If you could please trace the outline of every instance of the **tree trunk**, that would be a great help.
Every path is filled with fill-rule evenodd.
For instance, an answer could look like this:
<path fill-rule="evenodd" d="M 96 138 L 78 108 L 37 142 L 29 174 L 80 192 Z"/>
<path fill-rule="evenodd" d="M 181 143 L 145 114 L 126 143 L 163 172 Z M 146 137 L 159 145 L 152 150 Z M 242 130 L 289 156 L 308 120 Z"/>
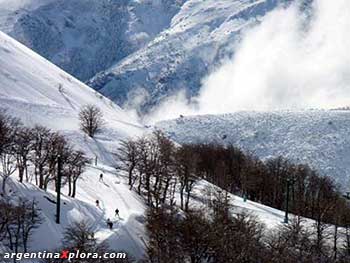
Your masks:
<path fill-rule="evenodd" d="M 184 184 L 181 184 L 180 193 L 181 204 L 179 205 L 181 205 L 181 209 L 184 209 L 184 188 L 185 188 Z"/>
<path fill-rule="evenodd" d="M 164 189 L 163 193 L 162 202 L 163 203 L 167 202 L 166 201 L 167 194 L 170 182 L 170 180 L 171 179 L 167 178 Z"/>
<path fill-rule="evenodd" d="M 27 158 L 24 158 L 23 161 L 24 171 L 25 169 L 26 182 L 30 181 L 29 180 L 28 173 L 27 162 Z"/>
<path fill-rule="evenodd" d="M 152 201 L 151 195 L 150 182 L 150 177 L 151 177 L 148 173 L 146 176 L 146 185 L 147 197 L 147 201 L 148 205 L 150 205 Z"/>
<path fill-rule="evenodd" d="M 72 196 L 72 186 L 71 183 L 72 185 L 71 179 L 71 175 L 68 175 L 68 196 Z"/>
<path fill-rule="evenodd" d="M 133 183 L 132 177 L 134 168 L 134 165 L 132 165 L 129 169 L 128 173 L 128 177 L 129 181 L 128 183 L 131 189 L 132 189 Z"/>
<path fill-rule="evenodd" d="M 190 191 L 188 191 L 186 196 L 185 211 L 188 211 L 189 209 L 190 194 Z"/>
<path fill-rule="evenodd" d="M 338 250 L 337 248 L 338 238 L 338 227 L 337 222 L 334 226 L 334 237 L 333 242 L 334 240 L 333 246 L 334 258 L 335 262 L 337 258 L 337 254 Z"/>
<path fill-rule="evenodd" d="M 8 237 L 9 237 L 8 239 L 9 243 L 9 247 L 12 252 L 13 250 L 13 243 L 12 234 L 10 230 L 9 225 L 7 225 L 7 229 Z"/>
<path fill-rule="evenodd" d="M 142 181 L 142 175 L 140 172 L 139 177 L 138 192 L 139 195 L 141 195 L 141 191 Z"/>
<path fill-rule="evenodd" d="M 21 183 L 23 183 L 24 171 L 24 170 L 23 166 L 18 166 L 19 181 Z"/>
<path fill-rule="evenodd" d="M 3 178 L 2 185 L 2 191 L 3 195 L 6 195 L 6 182 L 8 177 L 4 176 Z"/>
<path fill-rule="evenodd" d="M 72 193 L 71 197 L 74 198 L 75 198 L 76 194 L 76 185 L 77 179 L 73 179 L 73 186 Z"/>
<path fill-rule="evenodd" d="M 39 167 L 39 187 L 40 189 L 44 189 L 44 181 L 43 168 L 41 167 Z"/>
<path fill-rule="evenodd" d="M 347 255 L 350 256 L 350 229 L 348 225 L 346 227 L 346 246 L 345 244 Z"/>

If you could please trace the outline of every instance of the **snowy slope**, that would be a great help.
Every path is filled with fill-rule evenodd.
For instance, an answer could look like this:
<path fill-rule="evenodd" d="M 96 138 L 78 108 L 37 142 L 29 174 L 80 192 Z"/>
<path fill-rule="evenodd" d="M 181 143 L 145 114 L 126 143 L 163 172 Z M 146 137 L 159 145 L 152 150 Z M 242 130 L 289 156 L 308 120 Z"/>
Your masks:
<path fill-rule="evenodd" d="M 40 190 L 31 183 L 20 184 L 17 180 L 17 173 L 12 176 L 8 186 L 12 191 L 11 195 L 21 196 L 38 201 L 45 221 L 35 233 L 30 244 L 30 251 L 48 251 L 59 247 L 64 229 L 72 222 L 76 220 L 87 220 L 97 232 L 97 237 L 108 242 L 113 249 L 126 251 L 139 259 L 143 256 L 147 239 L 144 228 L 145 218 L 144 213 L 145 209 L 144 200 L 128 189 L 127 180 L 123 175 L 115 172 L 110 152 L 115 150 L 119 140 L 128 136 L 140 135 L 144 132 L 143 128 L 109 100 L 97 94 L 89 88 L 35 53 L 4 34 L 0 32 L 0 108 L 7 108 L 10 113 L 20 118 L 28 125 L 41 124 L 63 133 L 75 147 L 83 150 L 91 157 L 98 156 L 98 166 L 90 165 L 78 183 L 77 195 L 75 199 L 66 196 L 67 189 L 63 189 L 62 220 L 60 226 L 54 223 L 54 205 L 46 199 L 55 199 L 55 193 L 51 189 L 47 193 Z M 106 126 L 103 133 L 98 135 L 94 140 L 87 138 L 79 131 L 77 116 L 80 107 L 88 102 L 98 105 L 103 110 Z M 241 198 L 232 196 L 233 204 L 238 210 L 244 210 L 256 215 L 268 225 L 272 227 L 278 225 L 283 220 L 283 212 L 258 204 L 251 202 L 244 203 Z M 199 201 L 207 198 L 203 191 L 209 184 L 203 181 L 197 186 L 194 206 L 200 205 Z M 106 226 L 107 217 L 114 222 L 114 230 L 108 230 Z M 117 207 L 120 211 L 121 218 L 115 218 L 114 211 Z M 102 171 L 104 175 L 104 182 L 99 182 L 99 175 Z M 96 207 L 95 203 L 96 199 L 100 200 L 100 207 Z M 59 86 L 65 91 L 60 93 Z"/>
<path fill-rule="evenodd" d="M 171 19 L 177 12 L 184 0 L 165 0 L 161 1 L 155 0 L 97 0 L 60 0 L 56 1 L 50 0 L 0 0 L 0 30 L 4 31 L 79 79 L 85 81 L 92 77 L 98 72 L 104 70 L 121 59 L 142 47 L 155 37 L 160 31 L 169 26 Z"/>
<path fill-rule="evenodd" d="M 141 198 L 135 192 L 131 192 L 127 186 L 127 179 L 119 175 L 116 176 L 114 171 L 110 168 L 105 166 L 99 166 L 95 167 L 90 167 L 84 175 L 83 179 L 79 181 L 78 193 L 76 199 L 72 199 L 66 196 L 67 189 L 63 189 L 61 217 L 61 225 L 55 224 L 55 204 L 51 203 L 47 199 L 55 200 L 56 194 L 52 191 L 44 192 L 33 185 L 26 183 L 22 184 L 18 183 L 14 176 L 9 183 L 9 187 L 13 190 L 12 194 L 21 196 L 38 201 L 40 207 L 44 218 L 44 223 L 36 230 L 30 243 L 30 251 L 50 251 L 54 250 L 58 247 L 63 236 L 64 228 L 77 220 L 83 220 L 89 223 L 97 233 L 96 236 L 99 240 L 104 240 L 114 249 L 120 251 L 125 251 L 137 259 L 143 258 L 145 250 L 145 246 L 147 239 L 144 228 L 144 224 L 146 219 L 144 214 L 146 208 Z M 280 226 L 283 223 L 285 212 L 247 200 L 246 202 L 240 197 L 229 194 L 234 213 L 239 213 L 244 212 L 255 216 L 270 229 Z M 195 186 L 191 207 L 198 209 L 208 209 L 204 206 L 213 196 L 207 194 L 208 188 L 210 192 L 218 188 L 203 180 Z M 113 230 L 109 230 L 106 226 L 106 219 L 109 217 L 114 224 Z M 98 173 L 104 172 L 104 182 L 98 182 Z M 120 217 L 116 217 L 114 213 L 115 208 L 120 209 Z M 100 209 L 94 204 L 96 199 L 100 199 Z M 181 202 L 178 198 L 177 203 Z"/>
<path fill-rule="evenodd" d="M 17 182 L 15 174 L 9 184 L 13 195 L 24 197 L 30 200 L 36 199 L 41 210 L 44 221 L 40 227 L 35 231 L 30 243 L 30 251 L 54 251 L 60 247 L 61 242 L 65 228 L 74 222 L 83 220 L 89 224 L 96 233 L 96 237 L 101 241 L 106 241 L 110 247 L 118 251 L 125 251 L 129 254 L 138 259 L 143 257 L 145 246 L 144 214 L 145 208 L 144 203 L 136 193 L 129 191 L 126 181 L 120 175 L 116 175 L 112 168 L 101 166 L 96 167 L 89 167 L 78 184 L 77 196 L 74 200 L 66 195 L 67 189 L 62 189 L 62 198 L 61 221 L 60 225 L 55 223 L 55 213 L 56 205 L 48 200 L 56 200 L 56 195 L 54 191 L 50 190 L 46 192 L 29 183 L 21 184 Z M 109 230 L 105 223 L 109 217 L 114 224 L 113 230 Z M 104 182 L 98 182 L 100 172 L 104 172 Z M 114 212 L 117 207 L 120 211 L 120 217 L 116 217 Z M 95 202 L 96 199 L 100 200 L 100 207 L 96 207 Z"/>
<path fill-rule="evenodd" d="M 231 143 L 253 153 L 262 158 L 276 157 L 280 155 L 291 159 L 299 163 L 308 163 L 326 175 L 333 176 L 343 189 L 349 187 L 350 177 L 350 111 L 344 110 L 325 111 L 319 110 L 308 110 L 310 111 L 292 112 L 288 111 L 276 112 L 240 112 L 232 114 L 197 116 L 181 118 L 175 120 L 159 122 L 156 126 L 165 131 L 171 138 L 180 143 L 208 142 Z M 223 139 L 225 134 L 227 138 Z"/>
<path fill-rule="evenodd" d="M 30 199 L 35 198 L 39 203 L 43 213 L 45 221 L 34 237 L 31 247 L 35 250 L 55 249 L 59 246 L 63 230 L 67 225 L 75 220 L 84 219 L 89 221 L 98 233 L 98 237 L 102 240 L 107 240 L 113 248 L 125 250 L 139 258 L 143 256 L 144 244 L 144 229 L 142 224 L 137 221 L 144 214 L 144 204 L 134 193 L 129 191 L 122 177 L 116 174 L 112 166 L 114 161 L 110 153 L 115 150 L 120 139 L 141 134 L 143 130 L 139 124 L 125 113 L 116 105 L 30 50 L 4 34 L 0 32 L 0 108 L 4 108 L 12 115 L 18 117 L 28 126 L 39 124 L 61 132 L 77 149 L 81 149 L 91 158 L 98 157 L 98 167 L 90 167 L 80 181 L 76 200 L 63 196 L 64 203 L 62 214 L 62 224 L 58 227 L 54 222 L 54 207 L 44 196 L 55 199 L 53 192 L 45 193 L 30 184 L 19 184 L 14 176 L 10 185 L 14 193 Z M 96 105 L 102 110 L 106 124 L 103 132 L 94 139 L 87 138 L 79 129 L 78 114 L 80 107 L 88 103 Z M 106 231 L 105 219 L 110 218 L 117 222 L 114 231 Z M 118 207 L 121 212 L 121 220 L 114 219 L 114 211 Z M 104 183 L 97 185 L 99 175 L 103 171 L 105 175 Z M 96 208 L 95 202 L 98 198 L 101 203 L 101 208 Z"/>
<path fill-rule="evenodd" d="M 99 140 L 106 142 L 100 146 L 105 147 L 113 140 L 142 132 L 141 126 L 134 120 L 108 99 L 105 98 L 71 76 L 50 63 L 46 60 L 4 34 L 0 32 L 0 103 L 1 107 L 8 108 L 11 114 L 20 117 L 27 125 L 41 124 L 70 135 L 76 140 L 91 142 L 90 146 L 96 148 L 96 154 L 100 154 L 97 147 L 99 145 L 86 138 L 78 131 L 79 127 L 78 116 L 79 110 L 83 105 L 92 103 L 101 108 L 106 120 L 106 128 L 104 134 L 101 134 Z"/>
<path fill-rule="evenodd" d="M 141 109 L 148 109 L 164 98 L 181 90 L 185 91 L 189 97 L 197 94 L 201 84 L 201 80 L 225 58 L 231 56 L 242 31 L 259 22 L 262 16 L 286 1 L 282 0 L 188 0 L 174 17 L 169 28 L 160 33 L 156 38 L 143 48 L 132 54 L 109 69 L 97 75 L 88 84 L 121 105 L 127 101 L 129 106 L 133 107 L 142 100 Z"/>

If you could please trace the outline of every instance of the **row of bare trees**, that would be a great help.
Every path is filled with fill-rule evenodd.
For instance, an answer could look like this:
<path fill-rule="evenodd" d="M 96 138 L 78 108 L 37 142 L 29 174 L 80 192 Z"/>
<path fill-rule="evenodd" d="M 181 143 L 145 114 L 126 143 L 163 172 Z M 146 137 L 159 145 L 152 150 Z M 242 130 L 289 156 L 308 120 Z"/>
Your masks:
<path fill-rule="evenodd" d="M 295 164 L 284 158 L 280 157 L 263 161 L 231 145 L 226 147 L 216 144 L 192 144 L 176 146 L 161 131 L 156 131 L 151 136 L 122 142 L 118 150 L 117 156 L 120 164 L 118 168 L 127 173 L 130 189 L 135 188 L 138 193 L 145 196 L 149 204 L 157 207 L 168 200 L 171 205 L 175 200 L 175 193 L 179 191 L 180 199 L 180 207 L 187 211 L 189 207 L 190 198 L 195 184 L 198 179 L 202 178 L 233 194 L 244 196 L 249 199 L 282 210 L 286 209 L 286 198 L 287 186 L 290 191 L 290 205 L 289 209 L 292 213 L 315 219 L 320 223 L 324 222 L 333 223 L 337 222 L 341 224 L 340 219 L 334 216 L 334 208 L 345 212 L 349 209 L 347 204 L 330 177 L 322 176 L 307 165 Z"/>
<path fill-rule="evenodd" d="M 289 209 L 292 213 L 315 219 L 321 222 L 329 222 L 333 223 L 340 220 L 334 217 L 334 209 L 345 211 L 349 209 L 347 204 L 330 177 L 322 176 L 316 171 L 312 169 L 307 165 L 301 164 L 295 164 L 288 160 L 282 157 L 273 158 L 264 162 L 252 155 L 245 153 L 240 149 L 231 145 L 225 147 L 217 144 L 194 144 L 186 146 L 197 159 L 198 174 L 204 179 L 231 193 L 246 197 L 253 201 L 259 202 L 272 207 L 283 210 L 286 208 L 286 197 L 287 187 L 289 187 L 290 193 L 290 205 Z"/>
<path fill-rule="evenodd" d="M 75 198 L 77 181 L 84 171 L 85 167 L 89 161 L 83 152 L 74 150 L 72 146 L 67 141 L 64 136 L 45 127 L 41 126 L 37 126 L 30 128 L 23 126 L 19 120 L 8 115 L 5 111 L 0 111 L 0 152 L 1 170 L 0 175 L 2 179 L 2 194 L 6 196 L 6 184 L 10 176 L 18 170 L 19 182 L 34 180 L 36 185 L 41 189 L 47 190 L 49 183 L 54 182 L 56 187 L 57 173 L 57 166 L 58 158 L 61 158 L 62 164 L 64 183 L 68 183 L 69 195 Z"/>
<path fill-rule="evenodd" d="M 308 166 L 295 164 L 281 157 L 263 161 L 231 145 L 226 147 L 214 144 L 206 144 L 174 145 L 163 133 L 156 131 L 150 136 L 122 142 L 118 150 L 117 156 L 120 164 L 118 168 L 124 171 L 128 178 L 130 189 L 134 189 L 147 200 L 149 207 L 147 226 L 150 238 L 147 262 L 325 262 L 346 262 L 350 257 L 350 204 L 340 193 L 330 178 L 322 176 Z M 255 219 L 243 214 L 231 212 L 227 194 L 219 195 L 210 203 L 206 214 L 194 210 L 190 203 L 193 188 L 199 179 L 204 179 L 220 187 L 224 193 L 233 193 L 282 210 L 286 209 L 287 187 L 290 191 L 290 212 L 298 216 L 291 222 L 273 233 Z M 179 200 L 185 215 L 176 211 L 175 200 Z M 300 216 L 314 219 L 306 225 Z"/>
<path fill-rule="evenodd" d="M 21 251 L 26 252 L 28 251 L 29 241 L 32 235 L 34 230 L 38 228 L 42 222 L 42 218 L 39 210 L 35 201 L 36 200 L 30 201 L 26 199 L 20 198 L 19 200 L 15 200 L 11 202 L 5 199 L 0 199 L 0 242 L 8 247 L 12 251 L 16 253 Z"/>
<path fill-rule="evenodd" d="M 163 206 L 158 208 L 149 208 L 147 215 L 147 222 L 146 227 L 149 238 L 145 262 L 160 263 L 178 263 L 182 262 L 199 263 L 216 262 L 214 263 L 241 262 L 302 263 L 334 262 L 341 263 L 349 262 L 350 258 L 349 227 L 339 229 L 339 232 L 331 231 L 330 226 L 325 227 L 325 231 L 321 232 L 322 237 L 321 241 L 317 224 L 311 224 L 298 216 L 294 217 L 290 224 L 282 224 L 276 229 L 269 228 L 260 222 L 257 218 L 236 209 L 231 205 L 230 198 L 226 191 L 214 191 L 213 196 L 207 203 L 207 207 L 200 210 L 190 210 L 184 213 L 179 213 L 176 208 Z"/>
<path fill-rule="evenodd" d="M 181 209 L 188 210 L 192 191 L 197 180 L 200 176 L 197 164 L 197 159 L 195 155 L 188 146 L 176 147 L 173 142 L 168 139 L 163 133 L 157 131 L 148 137 L 144 137 L 134 140 L 122 141 L 118 150 L 117 155 L 119 162 L 118 169 L 124 171 L 127 175 L 130 189 L 135 188 L 139 194 L 145 196 L 148 205 L 157 207 L 165 203 L 174 204 L 176 191 L 179 187 L 180 201 Z"/>

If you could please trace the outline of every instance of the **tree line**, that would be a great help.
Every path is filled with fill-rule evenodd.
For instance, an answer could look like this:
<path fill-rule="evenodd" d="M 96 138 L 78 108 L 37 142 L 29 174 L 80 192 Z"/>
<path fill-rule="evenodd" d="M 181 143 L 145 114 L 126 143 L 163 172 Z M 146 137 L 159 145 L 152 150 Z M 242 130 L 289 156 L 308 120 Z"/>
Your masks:
<path fill-rule="evenodd" d="M 295 164 L 282 157 L 270 159 L 265 162 L 250 154 L 245 153 L 240 149 L 232 145 L 226 146 L 215 144 L 192 144 L 176 145 L 160 131 L 155 131 L 151 136 L 138 138 L 133 140 L 122 141 L 116 155 L 117 155 L 119 163 L 118 169 L 127 173 L 130 189 L 134 189 L 141 195 L 145 195 L 148 206 L 156 207 L 167 202 L 173 204 L 177 190 L 180 195 L 180 208 L 189 211 L 190 198 L 196 183 L 199 179 L 203 179 L 229 192 L 283 211 L 286 207 L 286 198 L 287 186 L 290 191 L 290 204 L 289 211 L 295 214 L 333 224 L 337 222 L 341 225 L 343 221 L 334 216 L 334 211 L 344 211 L 345 214 L 349 213 L 349 206 L 330 177 L 322 176 L 315 170 L 304 164 Z"/>
<path fill-rule="evenodd" d="M 90 161 L 83 152 L 73 149 L 73 146 L 68 142 L 64 136 L 45 127 L 36 125 L 32 128 L 28 128 L 21 123 L 19 119 L 12 117 L 3 110 L 0 110 L 0 154 L 1 170 L 0 175 L 2 179 L 1 195 L 6 196 L 6 185 L 9 178 L 17 171 L 18 173 L 18 178 L 20 182 L 28 182 L 32 179 L 39 188 L 46 191 L 50 183 L 54 183 L 56 188 L 58 158 L 61 158 L 63 184 L 68 184 L 68 195 L 74 198 L 76 194 L 77 182 L 78 178 L 82 175 L 86 166 Z"/>
<path fill-rule="evenodd" d="M 34 182 L 36 186 L 46 191 L 50 183 L 53 183 L 57 192 L 57 178 L 58 160 L 61 159 L 63 185 L 68 184 L 68 196 L 74 198 L 77 190 L 77 182 L 83 173 L 89 160 L 83 152 L 73 149 L 72 145 L 66 140 L 64 136 L 45 127 L 36 125 L 32 128 L 27 127 L 22 124 L 20 120 L 11 116 L 4 110 L 0 108 L 0 175 L 2 182 L 0 196 L 0 241 L 4 244 L 12 251 L 17 252 L 22 251 L 27 252 L 29 240 L 34 230 L 39 227 L 42 222 L 41 214 L 36 201 L 17 197 L 11 190 L 7 191 L 7 184 L 10 177 L 17 172 L 19 182 Z"/>
<path fill-rule="evenodd" d="M 324 231 L 320 232 L 316 223 L 310 225 L 300 216 L 293 217 L 289 224 L 281 224 L 275 229 L 268 228 L 255 217 L 240 211 L 232 206 L 228 192 L 213 190 L 214 194 L 205 208 L 197 209 L 192 209 L 184 213 L 174 207 L 164 206 L 148 209 L 146 227 L 149 239 L 147 247 L 147 254 L 143 262 L 160 263 L 178 263 L 182 262 L 199 263 L 224 263 L 228 262 L 247 263 L 318 263 L 322 262 L 344 263 L 350 261 L 349 227 L 340 229 L 341 235 L 335 229 L 331 230 L 331 226 L 324 225 Z"/>
<path fill-rule="evenodd" d="M 187 146 L 198 159 L 197 163 L 200 177 L 212 183 L 229 192 L 280 210 L 285 210 L 286 206 L 286 199 L 287 187 L 289 187 L 290 193 L 290 205 L 289 210 L 295 214 L 325 222 L 331 223 L 335 223 L 334 210 L 349 212 L 349 207 L 336 185 L 330 177 L 320 175 L 317 171 L 311 168 L 306 164 L 296 164 L 283 157 L 274 158 L 264 161 L 250 154 L 245 153 L 240 149 L 232 145 L 226 146 L 215 144 L 195 144 Z"/>
<path fill-rule="evenodd" d="M 174 143 L 167 138 L 162 132 L 156 131 L 151 137 L 144 137 L 134 140 L 126 140 L 121 142 L 116 155 L 119 162 L 117 169 L 126 173 L 128 177 L 128 182 L 130 189 L 135 189 L 137 193 L 144 196 L 147 204 L 152 207 L 158 207 L 163 204 L 167 203 L 174 205 L 176 201 L 174 196 L 179 188 L 180 207 L 186 211 L 189 210 L 189 205 L 191 197 L 195 184 L 199 178 L 198 175 L 196 156 L 188 146 L 175 147 Z"/>
<path fill-rule="evenodd" d="M 350 251 L 350 203 L 342 196 L 334 182 L 329 177 L 323 176 L 305 164 L 295 164 L 282 156 L 264 161 L 232 145 L 226 146 L 215 144 L 192 144 L 176 145 L 160 131 L 155 131 L 152 135 L 122 142 L 116 154 L 119 161 L 118 169 L 124 171 L 128 178 L 129 187 L 144 197 L 149 207 L 147 226 L 150 238 L 148 256 L 148 262 L 210 262 L 336 262 L 345 258 L 349 259 Z M 298 220 L 294 220 L 280 229 L 275 236 L 270 233 L 259 221 L 243 214 L 238 213 L 234 216 L 229 213 L 228 202 L 219 198 L 214 203 L 224 203 L 225 218 L 215 219 L 214 215 L 208 216 L 196 211 L 191 204 L 194 186 L 200 179 L 204 179 L 221 188 L 223 192 L 230 193 L 282 210 L 286 210 L 287 186 L 290 192 L 290 212 L 298 216 Z M 312 229 L 304 225 L 301 216 L 313 219 Z M 251 252 L 253 248 L 246 247 L 246 252 L 241 252 L 242 241 L 259 248 Z M 174 261 L 170 255 L 179 248 L 183 257 Z M 282 260 L 287 254 L 277 255 L 281 250 L 293 254 L 288 261 Z M 189 244 L 184 248 L 186 242 L 194 242 L 201 245 L 195 249 Z M 211 243 L 200 244 L 199 240 L 211 237 Z M 218 255 L 231 254 L 220 261 Z M 213 204 L 209 210 L 214 212 L 218 209 Z M 248 233 L 241 233 L 238 228 L 247 229 Z M 200 250 L 205 256 L 196 259 Z M 271 257 L 276 258 L 276 261 L 263 261 Z M 258 254 L 255 260 L 251 257 L 254 251 Z M 176 205 L 177 193 L 181 204 Z M 228 251 L 220 251 L 221 246 Z M 242 257 L 242 261 L 233 259 Z M 214 253 L 216 248 L 221 252 Z M 176 211 L 177 206 L 182 212 Z M 183 240 L 186 236 L 190 240 Z M 274 243 L 275 238 L 280 241 Z M 288 238 L 295 238 L 293 242 Z M 187 220 L 195 220 L 195 223 Z"/>

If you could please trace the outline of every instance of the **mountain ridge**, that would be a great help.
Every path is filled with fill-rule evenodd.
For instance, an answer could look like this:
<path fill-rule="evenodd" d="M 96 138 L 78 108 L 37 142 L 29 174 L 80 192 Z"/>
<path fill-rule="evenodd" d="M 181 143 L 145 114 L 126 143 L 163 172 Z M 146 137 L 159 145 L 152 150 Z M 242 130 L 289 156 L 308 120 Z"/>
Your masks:
<path fill-rule="evenodd" d="M 347 161 L 350 152 L 349 141 L 350 125 L 349 121 L 350 111 L 346 110 L 300 110 L 298 111 L 279 111 L 261 112 L 247 111 L 228 114 L 187 116 L 173 120 L 159 122 L 154 126 L 165 132 L 170 138 L 179 143 L 208 143 L 212 142 L 226 145 L 232 144 L 265 160 L 271 158 L 281 156 L 297 163 L 306 164 L 317 170 L 323 175 L 329 176 L 339 184 L 344 191 L 350 183 L 350 167 Z"/>

